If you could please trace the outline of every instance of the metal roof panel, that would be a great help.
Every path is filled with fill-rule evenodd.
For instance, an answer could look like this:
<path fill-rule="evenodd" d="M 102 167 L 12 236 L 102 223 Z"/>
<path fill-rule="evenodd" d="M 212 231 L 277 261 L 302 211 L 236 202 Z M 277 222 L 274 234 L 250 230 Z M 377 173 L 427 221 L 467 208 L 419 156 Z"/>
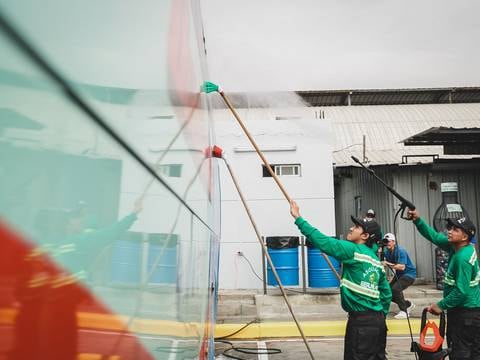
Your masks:
<path fill-rule="evenodd" d="M 442 146 L 405 146 L 401 141 L 434 127 L 473 128 L 480 127 L 480 104 L 473 104 L 397 105 L 381 106 L 357 106 L 335 107 L 324 109 L 326 119 L 331 120 L 334 137 L 334 147 L 333 156 L 336 167 L 355 165 L 349 156 L 353 155 L 361 159 L 363 158 L 363 135 L 366 134 L 366 156 L 370 164 L 374 165 L 393 164 L 401 164 L 403 155 L 439 154 L 440 158 L 470 158 L 474 156 L 464 155 L 444 155 Z M 432 163 L 433 157 L 414 157 L 413 163 Z"/>

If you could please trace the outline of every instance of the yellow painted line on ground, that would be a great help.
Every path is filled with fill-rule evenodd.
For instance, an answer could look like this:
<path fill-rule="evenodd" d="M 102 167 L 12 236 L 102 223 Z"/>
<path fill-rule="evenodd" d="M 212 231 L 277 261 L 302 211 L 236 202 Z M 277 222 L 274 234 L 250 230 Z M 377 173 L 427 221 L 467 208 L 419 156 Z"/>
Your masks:
<path fill-rule="evenodd" d="M 265 323 L 255 323 L 229 338 L 234 339 L 239 339 L 291 337 L 301 337 L 295 322 L 267 322 Z M 313 337 L 338 336 L 345 336 L 346 320 L 333 320 L 331 321 L 306 321 L 300 323 L 306 336 Z M 410 335 L 407 319 L 403 320 L 387 320 L 388 335 Z M 242 324 L 217 324 L 215 327 L 215 337 L 222 337 L 233 333 L 242 327 Z M 414 336 L 418 335 L 420 330 L 420 319 L 411 319 L 410 322 Z"/>
<path fill-rule="evenodd" d="M 129 331 L 139 334 L 144 334 L 168 336 L 173 336 L 181 338 L 197 338 L 204 333 L 204 324 L 172 321 L 168 320 L 146 319 L 135 318 L 130 324 Z M 295 322 L 289 322 L 275 322 L 253 323 L 238 333 L 229 338 L 233 339 L 257 339 L 268 338 L 301 337 Z M 125 326 L 129 323 L 130 317 L 122 315 L 105 314 L 85 312 L 77 312 L 78 326 L 82 328 L 107 331 L 125 331 Z M 332 320 L 330 321 L 303 321 L 301 325 L 305 335 L 310 337 L 345 336 L 346 320 Z M 387 320 L 388 335 L 409 335 L 409 330 L 407 320 L 393 320 Z M 242 328 L 245 324 L 216 324 L 214 331 L 215 337 L 222 337 L 233 333 Z M 14 325 L 18 310 L 11 308 L 0 308 L 0 325 Z M 410 319 L 413 335 L 419 334 L 420 328 L 420 319 Z"/>

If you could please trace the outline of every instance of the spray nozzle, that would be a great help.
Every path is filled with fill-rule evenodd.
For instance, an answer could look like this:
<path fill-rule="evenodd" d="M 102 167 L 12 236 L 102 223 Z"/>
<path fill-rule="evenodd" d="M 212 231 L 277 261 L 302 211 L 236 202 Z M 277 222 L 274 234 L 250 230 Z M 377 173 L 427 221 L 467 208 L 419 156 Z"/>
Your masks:
<path fill-rule="evenodd" d="M 223 149 L 219 147 L 216 145 L 214 145 L 212 149 L 212 156 L 218 158 L 222 158 L 223 156 Z"/>
<path fill-rule="evenodd" d="M 354 156 L 351 156 L 352 160 L 356 162 L 356 163 L 360 163 L 359 159 Z"/>
<path fill-rule="evenodd" d="M 216 145 L 212 146 L 207 146 L 209 147 L 205 148 L 204 153 L 206 158 L 214 157 L 217 158 L 223 158 L 223 149 Z"/>

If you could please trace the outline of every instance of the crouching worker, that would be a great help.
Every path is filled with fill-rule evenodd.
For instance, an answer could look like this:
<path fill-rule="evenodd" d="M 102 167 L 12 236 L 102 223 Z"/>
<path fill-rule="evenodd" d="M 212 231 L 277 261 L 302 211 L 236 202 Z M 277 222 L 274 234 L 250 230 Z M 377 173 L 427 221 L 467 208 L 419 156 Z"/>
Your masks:
<path fill-rule="evenodd" d="M 343 271 L 340 288 L 342 308 L 348 313 L 348 319 L 344 344 L 344 360 L 385 360 L 386 335 L 387 331 L 385 317 L 388 312 L 392 296 L 390 287 L 386 279 L 384 268 L 375 253 L 377 241 L 381 239 L 381 230 L 378 224 L 373 220 L 368 221 L 352 217 L 353 225 L 350 229 L 346 240 L 340 240 L 326 236 L 300 216 L 298 205 L 293 200 L 290 205 L 290 213 L 295 219 L 295 223 L 304 236 L 316 247 L 326 254 L 334 257 L 343 263 Z"/>
<path fill-rule="evenodd" d="M 406 319 L 415 306 L 410 300 L 405 300 L 403 292 L 404 290 L 414 283 L 416 276 L 416 269 L 407 252 L 403 247 L 397 245 L 395 235 L 391 233 L 387 233 L 384 237 L 384 245 L 386 241 L 385 258 L 385 263 L 392 269 L 396 271 L 396 274 L 390 284 L 392 291 L 392 301 L 397 304 L 400 310 L 399 313 L 394 316 L 395 319 Z"/>
<path fill-rule="evenodd" d="M 480 290 L 479 286 L 480 274 L 476 250 L 470 242 L 471 238 L 475 236 L 476 228 L 468 218 L 448 219 L 447 235 L 434 231 L 419 215 L 416 209 L 407 213 L 413 221 L 418 231 L 428 240 L 449 253 L 449 262 L 444 281 L 443 299 L 437 303 L 433 303 L 429 308 L 430 312 L 439 315 L 443 309 L 447 311 L 447 344 L 452 350 L 449 358 L 456 360 L 475 360 L 480 359 Z"/>

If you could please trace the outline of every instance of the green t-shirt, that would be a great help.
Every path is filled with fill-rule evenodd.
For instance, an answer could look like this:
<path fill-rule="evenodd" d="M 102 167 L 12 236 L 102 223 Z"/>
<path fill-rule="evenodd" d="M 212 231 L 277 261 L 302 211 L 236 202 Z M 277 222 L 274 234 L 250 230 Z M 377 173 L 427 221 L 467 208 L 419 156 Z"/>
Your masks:
<path fill-rule="evenodd" d="M 427 224 L 423 219 L 419 218 L 414 223 L 418 231 L 428 240 L 449 253 L 449 262 L 447 271 L 445 275 L 444 284 L 443 299 L 437 304 L 441 309 L 464 308 L 473 308 L 480 307 L 480 290 L 479 286 L 480 274 L 476 251 L 473 245 L 468 245 L 463 247 L 456 251 L 453 245 L 449 243 L 446 235 L 442 233 L 437 232 Z"/>
<path fill-rule="evenodd" d="M 343 263 L 343 272 L 340 287 L 342 308 L 348 312 L 355 312 L 372 310 L 375 311 L 382 311 L 387 315 L 392 297 L 391 289 L 386 279 L 384 267 L 376 255 L 373 249 L 364 244 L 356 244 L 352 242 L 329 237 L 323 234 L 301 217 L 298 217 L 295 222 L 300 231 L 313 243 L 313 245 L 328 255 L 332 256 Z"/>

